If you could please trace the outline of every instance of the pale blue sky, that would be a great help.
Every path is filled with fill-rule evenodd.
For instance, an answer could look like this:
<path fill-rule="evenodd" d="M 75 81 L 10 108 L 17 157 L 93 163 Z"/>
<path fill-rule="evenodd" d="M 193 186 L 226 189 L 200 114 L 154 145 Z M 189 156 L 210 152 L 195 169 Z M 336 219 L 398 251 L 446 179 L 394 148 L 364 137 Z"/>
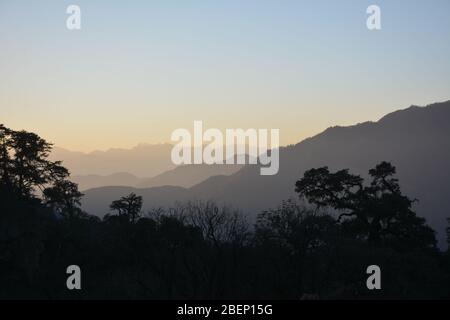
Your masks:
<path fill-rule="evenodd" d="M 83 151 L 113 147 L 130 147 L 141 142 L 169 142 L 171 131 L 181 127 L 191 128 L 194 120 L 203 120 L 205 127 L 232 128 L 280 128 L 281 144 L 295 143 L 332 125 L 347 125 L 368 120 L 377 120 L 388 112 L 414 104 L 425 104 L 450 99 L 450 0 L 401 0 L 379 1 L 352 0 L 334 1 L 233 0 L 123 1 L 90 0 L 82 1 L 49 1 L 0 0 L 0 121 L 11 128 L 35 131 L 60 146 Z M 69 4 L 78 4 L 82 11 L 82 31 L 66 30 L 66 9 Z M 382 15 L 382 31 L 369 31 L 366 27 L 366 7 L 371 4 L 380 5 Z"/>

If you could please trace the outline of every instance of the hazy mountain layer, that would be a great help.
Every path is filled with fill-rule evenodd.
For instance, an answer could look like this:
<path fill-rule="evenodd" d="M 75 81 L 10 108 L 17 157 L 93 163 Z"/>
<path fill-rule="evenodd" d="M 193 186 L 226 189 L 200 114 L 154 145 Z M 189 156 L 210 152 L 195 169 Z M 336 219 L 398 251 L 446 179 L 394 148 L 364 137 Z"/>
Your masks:
<path fill-rule="evenodd" d="M 96 151 L 88 153 L 69 151 L 61 148 L 55 147 L 52 152 L 50 158 L 53 160 L 62 160 L 65 167 L 69 169 L 72 175 L 111 175 L 124 172 L 140 177 L 151 177 L 162 173 L 175 167 L 171 160 L 170 156 L 172 145 L 168 144 L 148 145 L 150 144 L 141 144 L 131 149 L 110 149 L 106 151 Z"/>
<path fill-rule="evenodd" d="M 75 175 L 71 177 L 71 180 L 79 185 L 79 190 L 84 190 L 106 186 L 126 186 L 144 188 L 160 186 L 178 186 L 188 188 L 193 186 L 207 179 L 212 176 L 221 175 L 230 175 L 241 169 L 244 165 L 182 165 L 151 178 L 140 178 L 126 172 L 107 175 L 106 176 L 93 174 L 89 175 Z"/>
<path fill-rule="evenodd" d="M 314 167 L 329 166 L 332 170 L 348 168 L 353 172 L 364 175 L 367 171 L 381 161 L 389 161 L 397 167 L 397 174 L 404 192 L 408 196 L 419 199 L 415 208 L 419 215 L 425 216 L 430 225 L 439 232 L 439 238 L 442 246 L 444 239 L 445 218 L 450 215 L 450 101 L 442 103 L 438 103 L 421 108 L 415 106 L 388 114 L 377 122 L 368 122 L 346 127 L 332 127 L 313 137 L 305 140 L 294 146 L 285 147 L 280 150 L 280 172 L 274 176 L 260 176 L 258 166 L 246 166 L 231 176 L 218 176 L 212 177 L 188 189 L 178 188 L 160 188 L 132 189 L 138 194 L 144 196 L 144 204 L 146 208 L 171 204 L 176 201 L 195 198 L 210 199 L 240 207 L 252 216 L 263 209 L 276 206 L 283 200 L 293 195 L 295 181 L 301 177 L 304 171 Z M 83 208 L 92 213 L 102 215 L 108 211 L 108 206 L 111 201 L 130 192 L 131 188 L 115 188 L 112 194 L 110 188 L 87 190 Z"/>

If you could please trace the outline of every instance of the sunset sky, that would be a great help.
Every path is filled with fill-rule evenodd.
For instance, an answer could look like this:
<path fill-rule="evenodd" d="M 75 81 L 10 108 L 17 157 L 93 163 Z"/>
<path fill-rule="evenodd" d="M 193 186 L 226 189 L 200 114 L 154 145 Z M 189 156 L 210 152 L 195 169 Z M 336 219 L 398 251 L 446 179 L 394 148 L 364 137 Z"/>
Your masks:
<path fill-rule="evenodd" d="M 35 132 L 59 146 L 73 150 L 88 151 L 113 147 L 129 148 L 141 143 L 169 142 L 171 132 L 178 128 L 192 129 L 193 120 L 202 120 L 205 127 L 228 128 L 280 128 L 281 145 L 298 142 L 333 125 L 348 125 L 369 120 L 377 120 L 387 113 L 414 104 L 421 105 L 450 99 L 450 0 L 417 1 L 407 0 L 383 1 L 374 0 L 318 1 L 257 0 L 117 1 L 95 0 L 47 1 L 0 0 L 0 122 L 13 129 L 24 129 Z M 82 12 L 82 30 L 70 32 L 66 27 L 66 7 L 71 4 L 80 5 Z M 366 26 L 366 7 L 374 3 L 381 7 L 382 31 L 369 31 Z"/>

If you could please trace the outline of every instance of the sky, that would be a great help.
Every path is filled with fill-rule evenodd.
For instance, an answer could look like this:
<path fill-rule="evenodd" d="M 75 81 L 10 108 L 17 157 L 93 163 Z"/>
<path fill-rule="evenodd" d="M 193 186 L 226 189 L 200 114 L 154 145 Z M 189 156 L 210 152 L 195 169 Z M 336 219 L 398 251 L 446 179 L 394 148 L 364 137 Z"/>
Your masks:
<path fill-rule="evenodd" d="M 179 128 L 193 129 L 193 120 L 202 120 L 205 128 L 253 128 L 280 129 L 280 145 L 294 144 L 333 125 L 350 125 L 370 120 L 374 122 L 387 113 L 413 105 L 423 105 L 450 99 L 450 0 L 399 0 L 383 1 L 347 0 L 341 1 L 237 0 L 119 1 L 95 0 L 49 1 L 0 0 L 0 122 L 11 128 L 32 131 L 61 147 L 82 152 L 115 147 L 130 148 L 140 143 L 169 143 L 172 131 Z M 66 25 L 66 8 L 73 3 L 81 8 L 81 30 L 67 30 Z M 381 30 L 371 31 L 366 28 L 367 7 L 373 3 L 381 8 Z"/>

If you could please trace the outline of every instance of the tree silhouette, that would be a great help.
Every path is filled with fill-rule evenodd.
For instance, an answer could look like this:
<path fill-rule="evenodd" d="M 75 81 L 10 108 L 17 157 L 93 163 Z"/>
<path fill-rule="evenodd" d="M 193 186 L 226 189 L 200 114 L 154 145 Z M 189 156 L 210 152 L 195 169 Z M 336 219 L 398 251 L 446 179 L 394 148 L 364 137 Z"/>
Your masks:
<path fill-rule="evenodd" d="M 401 193 L 398 181 L 394 176 L 396 172 L 396 168 L 387 162 L 382 162 L 368 172 L 372 179 L 369 186 L 363 186 L 363 179 L 359 176 L 350 174 L 347 170 L 341 170 L 331 174 L 327 167 L 307 171 L 302 179 L 296 182 L 296 191 L 299 195 L 318 207 L 330 207 L 339 213 L 338 221 L 342 221 L 359 236 L 366 238 L 371 244 L 378 245 L 396 242 L 398 246 L 419 247 L 435 247 L 436 243 L 434 231 L 425 224 L 425 219 L 418 217 L 411 209 L 413 201 Z"/>
<path fill-rule="evenodd" d="M 246 222 L 242 215 L 239 211 L 226 206 L 219 207 L 214 203 L 210 201 L 205 202 L 201 201 L 194 202 L 190 200 L 186 205 L 180 206 L 187 223 L 201 230 L 205 238 L 212 242 L 215 246 L 219 246 L 224 243 L 241 243 L 245 241 L 247 236 L 248 227 Z"/>
<path fill-rule="evenodd" d="M 65 217 L 70 218 L 78 217 L 84 215 L 80 207 L 81 205 L 81 199 L 83 195 L 78 189 L 78 185 L 77 184 L 67 180 L 60 180 L 55 182 L 53 186 L 47 188 L 43 191 L 44 199 L 45 204 L 52 208 L 56 212 Z"/>
<path fill-rule="evenodd" d="M 287 264 L 280 267 L 283 274 L 278 276 L 282 278 L 287 277 L 284 281 L 292 283 L 292 297 L 299 298 L 301 297 L 314 296 L 318 291 L 316 287 L 317 275 L 310 270 L 316 270 L 320 267 L 315 263 L 322 264 L 327 259 L 326 256 L 331 256 L 329 251 L 335 247 L 338 230 L 338 226 L 335 220 L 332 216 L 322 213 L 318 213 L 291 199 L 282 203 L 278 208 L 264 211 L 258 216 L 255 228 L 255 238 L 258 244 L 261 245 L 268 254 L 275 257 L 281 253 L 283 255 L 270 263 L 277 264 L 288 256 Z M 311 261 L 309 257 L 321 255 L 325 253 L 324 257 L 319 261 Z"/>
<path fill-rule="evenodd" d="M 142 207 L 143 201 L 141 196 L 138 196 L 134 193 L 132 193 L 127 196 L 121 198 L 121 199 L 113 201 L 110 206 L 110 209 L 118 213 L 119 218 L 125 218 L 128 222 L 135 223 L 140 216 Z"/>
<path fill-rule="evenodd" d="M 30 198 L 37 189 L 43 190 L 46 186 L 69 176 L 68 170 L 62 166 L 60 161 L 52 162 L 47 159 L 52 148 L 52 144 L 47 142 L 36 134 L 24 131 L 13 131 L 0 124 L 0 169 L 1 183 L 11 189 L 15 189 L 20 195 Z"/>
<path fill-rule="evenodd" d="M 209 201 L 193 201 L 178 204 L 173 208 L 160 208 L 145 215 L 141 214 L 143 198 L 133 193 L 112 202 L 110 207 L 115 215 L 106 215 L 103 221 L 81 211 L 81 195 L 76 184 L 68 181 L 68 172 L 60 163 L 47 160 L 52 145 L 34 134 L 23 131 L 16 132 L 0 124 L 0 299 L 22 298 L 51 299 L 219 299 L 384 298 L 450 298 L 450 254 L 434 250 L 434 233 L 412 210 L 413 201 L 402 194 L 392 165 L 384 161 L 369 172 L 369 183 L 345 169 L 332 173 L 326 167 L 308 170 L 296 184 L 296 191 L 316 207 L 292 200 L 284 201 L 278 208 L 266 210 L 259 214 L 253 229 L 247 223 L 246 217 L 238 210 Z M 67 266 L 75 263 L 81 266 L 86 275 L 83 290 L 74 293 L 65 287 Z M 383 267 L 383 290 L 369 292 L 365 285 L 367 266 L 374 263 Z"/>

